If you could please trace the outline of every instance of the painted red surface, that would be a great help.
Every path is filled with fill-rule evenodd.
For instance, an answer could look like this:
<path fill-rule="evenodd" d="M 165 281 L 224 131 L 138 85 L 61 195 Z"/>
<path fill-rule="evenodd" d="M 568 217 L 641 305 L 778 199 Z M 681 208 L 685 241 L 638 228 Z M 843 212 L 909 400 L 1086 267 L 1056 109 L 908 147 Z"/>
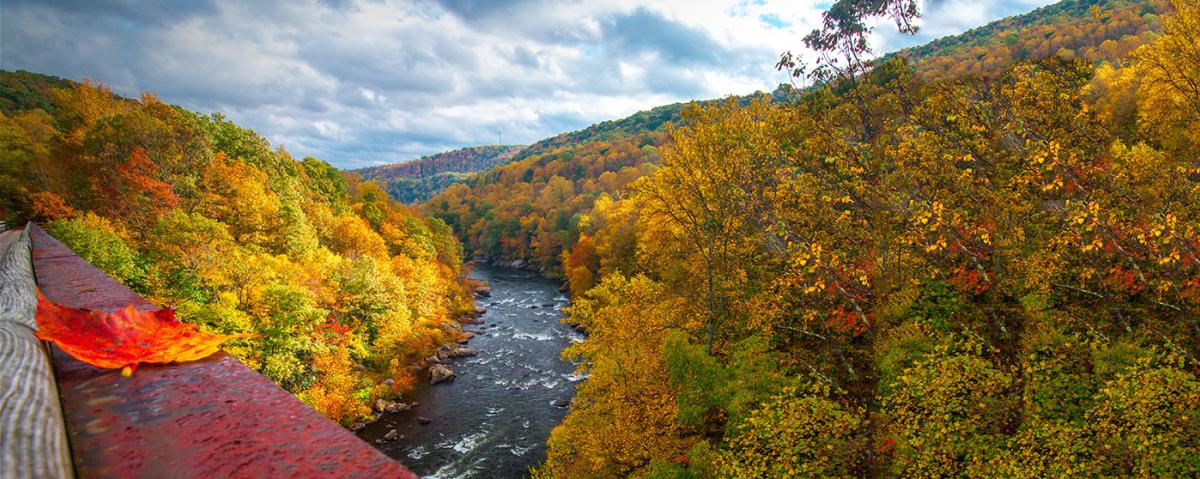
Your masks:
<path fill-rule="evenodd" d="M 230 356 L 220 353 L 202 361 L 166 366 L 143 365 L 132 377 L 122 377 L 118 370 L 102 370 L 76 360 L 54 348 L 53 359 L 76 470 L 79 477 L 124 478 L 289 478 L 325 477 L 416 478 L 410 471 Z M 111 279 L 36 226 L 31 231 L 35 275 L 39 286 L 48 299 L 67 306 L 111 311 L 131 304 L 147 309 L 155 307 L 135 293 Z"/>

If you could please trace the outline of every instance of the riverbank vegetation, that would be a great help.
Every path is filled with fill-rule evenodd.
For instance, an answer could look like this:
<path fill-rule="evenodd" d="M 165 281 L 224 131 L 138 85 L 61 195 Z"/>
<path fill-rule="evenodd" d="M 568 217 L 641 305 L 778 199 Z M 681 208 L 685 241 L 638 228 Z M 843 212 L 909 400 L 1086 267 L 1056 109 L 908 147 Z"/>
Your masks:
<path fill-rule="evenodd" d="M 446 218 L 475 250 L 490 254 L 492 241 L 543 258 L 538 238 L 558 238 L 562 252 L 553 262 L 569 280 L 575 303 L 568 313 L 590 336 L 564 353 L 588 373 L 565 421 L 551 434 L 548 460 L 534 472 L 537 477 L 893 477 L 1192 476 L 1200 474 L 1200 161 L 1200 67 L 1200 11 L 1193 2 L 1175 1 L 1161 15 L 1162 32 L 1146 35 L 1127 55 L 1093 63 L 1078 55 L 1054 54 L 989 68 L 981 75 L 925 75 L 903 58 L 861 64 L 865 18 L 889 15 L 904 29 L 916 14 L 915 2 L 842 0 L 808 46 L 851 61 L 807 69 L 785 56 L 779 66 L 820 86 L 791 92 L 790 102 L 731 101 L 686 108 L 678 125 L 626 154 L 628 178 L 599 169 L 571 180 L 569 172 L 605 162 L 513 163 L 493 177 L 450 189 L 424 206 Z M 540 209 L 490 200 L 501 183 L 570 215 L 551 218 Z M 612 191 L 589 187 L 603 175 L 622 180 Z M 597 145 L 597 159 L 624 147 Z"/>
<path fill-rule="evenodd" d="M 68 82 L 23 72 L 3 73 L 4 108 L 0 118 L 0 217 L 14 225 L 29 220 L 44 222 L 48 231 L 86 260 L 154 302 L 173 306 L 181 319 L 213 332 L 254 334 L 254 338 L 229 342 L 225 349 L 331 418 L 350 424 L 368 415 L 374 399 L 402 394 L 417 381 L 412 366 L 452 337 L 447 327 L 456 315 L 474 309 L 462 280 L 461 247 L 443 221 L 423 217 L 392 200 L 378 184 L 360 181 L 311 156 L 297 160 L 281 147 L 273 150 L 264 138 L 217 115 L 199 115 L 165 103 L 148 94 L 138 99 L 121 98 L 101 84 Z"/>

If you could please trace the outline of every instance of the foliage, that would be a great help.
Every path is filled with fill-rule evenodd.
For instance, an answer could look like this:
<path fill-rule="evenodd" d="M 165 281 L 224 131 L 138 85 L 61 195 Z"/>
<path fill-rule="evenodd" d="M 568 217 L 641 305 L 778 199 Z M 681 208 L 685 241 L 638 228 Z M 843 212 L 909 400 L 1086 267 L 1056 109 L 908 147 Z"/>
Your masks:
<path fill-rule="evenodd" d="M 454 184 L 467 182 L 473 177 L 472 173 L 484 171 L 509 162 L 524 149 L 524 145 L 487 145 L 466 148 L 440 153 L 401 163 L 363 168 L 353 171 L 369 181 L 379 181 L 393 198 L 403 203 L 408 204 L 426 200 Z"/>
<path fill-rule="evenodd" d="M 72 83 L 68 80 L 21 70 L 4 75 L 0 80 L 0 112 L 7 116 L 13 116 L 23 111 L 39 110 L 53 112 L 54 104 L 51 100 L 52 96 L 51 92 L 56 88 L 68 88 Z"/>
<path fill-rule="evenodd" d="M 127 243 L 128 232 L 120 230 L 108 219 L 89 212 L 80 217 L 57 220 L 48 225 L 48 231 L 70 248 L 80 257 L 104 271 L 117 280 L 137 291 L 145 291 L 146 274 L 144 261 Z"/>
<path fill-rule="evenodd" d="M 540 472 L 557 477 L 608 477 L 629 475 L 651 466 L 652 460 L 672 462 L 686 452 L 691 441 L 678 438 L 677 411 L 662 353 L 664 337 L 668 332 L 686 327 L 692 320 L 677 300 L 665 297 L 663 287 L 644 276 L 626 277 L 614 273 L 570 306 L 571 318 L 590 334 L 588 340 L 568 347 L 562 355 L 580 361 L 577 372 L 589 374 L 587 381 L 579 386 L 568 418 L 550 434 L 548 459 Z"/>
<path fill-rule="evenodd" d="M 729 451 L 718 460 L 716 477 L 731 478 L 827 477 L 851 477 L 855 458 L 855 434 L 860 424 L 860 416 L 849 411 L 820 391 L 802 392 L 791 386 L 765 401 L 737 426 L 728 441 Z"/>
<path fill-rule="evenodd" d="M 1014 380 L 1011 375 L 997 368 L 981 357 L 979 344 L 967 344 L 960 352 L 948 346 L 940 347 L 904 372 L 893 387 L 894 393 L 884 398 L 883 410 L 892 422 L 895 452 L 891 471 L 898 476 L 960 476 L 983 464 L 992 452 L 1003 445 L 1002 424 L 1005 393 Z"/>
<path fill-rule="evenodd" d="M 973 75 L 940 72 L 921 61 L 890 58 L 790 95 L 791 102 L 730 100 L 685 108 L 637 179 L 578 204 L 579 221 L 570 224 L 558 257 L 578 305 L 569 313 L 592 335 L 571 350 L 588 352 L 584 364 L 656 365 L 642 374 L 655 380 L 620 382 L 596 372 L 580 387 L 582 400 L 554 432 L 545 473 L 558 477 L 655 474 L 667 477 L 908 476 L 1004 477 L 1195 476 L 1197 356 L 1200 345 L 1200 171 L 1196 159 L 1194 35 L 1198 10 L 1189 4 L 1107 2 L 1092 10 L 1080 2 L 1066 2 L 1030 17 L 1008 45 L 1051 31 L 1074 35 L 1062 20 L 1082 16 L 1089 40 L 1060 47 L 1085 50 L 1029 62 L 1007 52 Z M 477 245 L 521 251 L 507 258 L 538 258 L 520 249 L 544 210 L 505 203 L 487 180 L 451 189 L 425 206 Z M 559 204 L 589 195 L 570 175 L 546 175 L 519 162 L 492 172 L 519 194 L 524 187 L 539 193 L 574 180 L 575 198 L 552 191 Z M 608 444 L 638 444 L 635 460 L 595 445 L 596 435 Z M 1109 35 L 1137 35 L 1136 41 L 1108 43 L 1094 59 L 1083 46 L 1103 44 Z M 659 307 L 688 315 L 664 335 Z M 648 396 L 671 420 L 621 399 Z M 555 169 L 585 168 L 593 158 L 576 155 Z M 653 295 L 625 286 L 631 276 L 652 285 Z M 614 427 L 601 424 L 600 414 L 621 418 Z"/>
<path fill-rule="evenodd" d="M 582 214 L 588 211 L 599 195 L 619 196 L 633 180 L 645 174 L 651 162 L 656 161 L 658 152 L 654 145 L 664 137 L 658 132 L 644 132 L 629 141 L 601 141 L 561 147 L 547 151 L 529 147 L 514 161 L 477 176 L 471 185 L 454 185 L 422 205 L 422 211 L 443 220 L 460 235 L 471 254 L 504 261 L 523 260 L 553 276 L 563 276 L 561 258 L 566 246 L 577 243 Z M 545 151 L 535 155 L 531 151 Z"/>
<path fill-rule="evenodd" d="M 207 332 L 254 336 L 230 341 L 223 348 L 334 419 L 350 423 L 369 413 L 368 404 L 378 397 L 405 393 L 414 383 L 414 369 L 441 344 L 452 339 L 445 326 L 473 306 L 462 280 L 462 249 L 447 225 L 437 219 L 428 219 L 389 199 L 381 186 L 344 174 L 311 156 L 299 162 L 251 130 L 242 128 L 218 114 L 200 115 L 163 103 L 149 94 L 135 100 L 119 98 L 103 85 L 66 83 L 26 73 L 2 73 L 5 96 L 38 94 L 39 101 L 23 100 L 0 117 L 0 187 L 6 194 L 0 206 L 4 220 L 48 220 L 48 230 L 88 261 L 153 301 L 173 305 L 184 322 Z M 393 388 L 379 384 L 387 378 L 395 379 Z M 7 85 L 34 85 L 11 90 Z"/>
<path fill-rule="evenodd" d="M 938 39 L 924 45 L 899 51 L 893 55 L 906 57 L 913 62 L 919 75 L 929 78 L 997 73 L 1015 62 L 1039 60 L 1051 56 L 1057 56 L 1068 60 L 1081 59 L 1091 62 L 1120 62 L 1139 46 L 1157 38 L 1155 32 L 1162 27 L 1160 17 L 1171 11 L 1167 0 L 1064 0 L 1022 15 L 1006 18 L 957 35 Z"/>

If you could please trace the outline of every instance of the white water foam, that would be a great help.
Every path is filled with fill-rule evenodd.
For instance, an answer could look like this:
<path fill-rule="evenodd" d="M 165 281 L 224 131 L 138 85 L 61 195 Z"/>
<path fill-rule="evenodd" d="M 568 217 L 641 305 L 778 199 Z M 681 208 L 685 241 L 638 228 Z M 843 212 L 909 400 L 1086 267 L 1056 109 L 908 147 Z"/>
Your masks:
<path fill-rule="evenodd" d="M 407 456 L 414 460 L 419 460 L 428 454 L 428 450 L 423 445 L 412 449 L 408 452 Z"/>
<path fill-rule="evenodd" d="M 437 447 L 445 449 L 448 448 L 462 454 L 468 453 L 478 446 L 482 440 L 486 438 L 490 431 L 480 431 L 463 437 L 456 441 L 446 441 L 438 444 Z"/>
<path fill-rule="evenodd" d="M 551 341 L 555 339 L 554 335 L 546 332 L 536 333 L 536 334 L 521 332 L 517 332 L 512 335 L 513 339 L 524 340 Z"/>

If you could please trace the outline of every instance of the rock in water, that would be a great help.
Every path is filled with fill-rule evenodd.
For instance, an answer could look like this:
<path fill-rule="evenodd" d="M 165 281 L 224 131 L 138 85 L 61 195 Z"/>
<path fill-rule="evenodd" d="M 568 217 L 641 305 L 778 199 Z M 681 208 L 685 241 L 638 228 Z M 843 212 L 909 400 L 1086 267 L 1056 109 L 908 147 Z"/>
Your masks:
<path fill-rule="evenodd" d="M 484 321 L 476 315 L 466 315 L 458 317 L 458 321 L 462 324 L 482 324 Z"/>
<path fill-rule="evenodd" d="M 466 344 L 475 336 L 475 332 L 464 332 L 457 342 L 460 344 Z"/>
<path fill-rule="evenodd" d="M 430 423 L 431 421 L 432 420 L 426 417 L 417 417 L 417 420 L 419 424 L 426 425 Z"/>
<path fill-rule="evenodd" d="M 388 433 L 385 434 L 384 439 L 384 440 L 389 441 L 393 441 L 397 439 L 398 437 L 398 431 L 394 429 L 390 429 Z"/>
<path fill-rule="evenodd" d="M 491 287 L 484 281 L 471 280 L 471 285 L 473 292 L 477 297 L 488 297 L 491 295 L 492 291 Z"/>
<path fill-rule="evenodd" d="M 459 347 L 454 349 L 449 353 L 449 357 L 453 358 L 457 358 L 473 356 L 477 355 L 476 351 L 470 348 L 464 347 Z"/>
<path fill-rule="evenodd" d="M 554 400 L 551 404 L 556 407 L 565 408 L 569 406 L 570 402 L 568 399 L 563 398 L 559 398 Z"/>
<path fill-rule="evenodd" d="M 386 410 L 387 413 L 396 413 L 410 409 L 410 405 L 400 402 L 402 403 L 395 403 L 388 406 Z"/>
<path fill-rule="evenodd" d="M 456 376 L 453 370 L 446 366 L 441 364 L 436 364 L 430 367 L 431 384 L 438 384 L 450 380 Z"/>

